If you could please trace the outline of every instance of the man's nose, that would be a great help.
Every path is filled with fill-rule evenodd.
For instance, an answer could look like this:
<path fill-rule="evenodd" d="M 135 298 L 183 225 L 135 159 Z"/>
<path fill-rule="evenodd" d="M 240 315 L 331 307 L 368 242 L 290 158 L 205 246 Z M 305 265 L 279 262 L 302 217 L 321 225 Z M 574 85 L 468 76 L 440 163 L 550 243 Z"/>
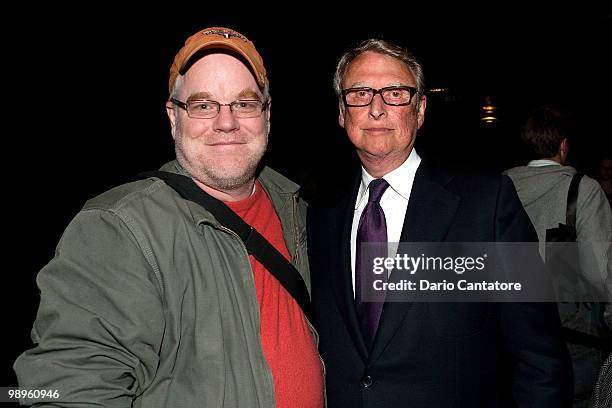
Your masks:
<path fill-rule="evenodd" d="M 386 106 L 380 94 L 374 95 L 371 103 L 369 106 L 369 115 L 375 119 L 380 119 L 382 116 L 386 114 Z"/>
<path fill-rule="evenodd" d="M 228 132 L 239 129 L 239 122 L 231 110 L 230 106 L 220 106 L 218 115 L 215 118 L 214 128 L 219 131 Z"/>

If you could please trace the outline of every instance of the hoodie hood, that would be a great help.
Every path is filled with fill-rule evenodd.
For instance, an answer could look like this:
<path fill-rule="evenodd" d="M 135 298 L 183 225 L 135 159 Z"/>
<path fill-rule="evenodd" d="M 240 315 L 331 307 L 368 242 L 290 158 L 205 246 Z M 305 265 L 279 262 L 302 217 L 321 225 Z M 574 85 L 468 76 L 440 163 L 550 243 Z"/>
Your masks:
<path fill-rule="evenodd" d="M 567 194 L 567 188 L 572 177 L 577 172 L 572 166 L 551 165 L 538 167 L 522 166 L 513 168 L 503 172 L 512 179 L 520 199 L 525 207 L 537 200 L 542 200 L 547 201 L 547 198 L 553 198 L 553 196 L 557 196 L 559 191 L 565 191 L 564 194 Z"/>

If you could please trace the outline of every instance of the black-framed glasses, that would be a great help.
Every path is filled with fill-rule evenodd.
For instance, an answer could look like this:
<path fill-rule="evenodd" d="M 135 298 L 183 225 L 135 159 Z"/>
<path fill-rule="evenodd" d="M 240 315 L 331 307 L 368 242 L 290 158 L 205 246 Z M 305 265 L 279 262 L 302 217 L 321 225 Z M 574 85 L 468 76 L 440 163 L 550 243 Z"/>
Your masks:
<path fill-rule="evenodd" d="M 260 116 L 264 110 L 266 110 L 270 101 L 263 102 L 259 100 L 239 100 L 226 104 L 222 104 L 216 101 L 208 100 L 189 100 L 185 102 L 180 101 L 174 98 L 170 98 L 171 102 L 185 110 L 190 118 L 209 119 L 216 117 L 220 111 L 221 106 L 229 106 L 231 111 L 236 118 L 252 118 Z"/>
<path fill-rule="evenodd" d="M 405 86 L 391 86 L 378 89 L 374 89 L 369 87 L 360 87 L 344 89 L 341 92 L 344 104 L 348 107 L 361 107 L 370 105 L 375 95 L 380 94 L 382 99 L 385 104 L 393 106 L 404 106 L 409 105 L 413 97 L 417 94 L 417 90 L 415 87 Z"/>

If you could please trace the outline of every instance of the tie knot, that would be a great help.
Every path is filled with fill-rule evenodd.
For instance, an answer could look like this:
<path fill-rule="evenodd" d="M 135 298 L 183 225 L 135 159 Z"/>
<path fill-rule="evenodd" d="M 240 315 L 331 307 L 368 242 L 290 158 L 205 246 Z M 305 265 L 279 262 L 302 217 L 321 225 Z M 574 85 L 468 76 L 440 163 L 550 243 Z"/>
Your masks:
<path fill-rule="evenodd" d="M 384 192 L 389 185 L 385 179 L 381 178 L 379 179 L 375 179 L 370 182 L 369 187 L 369 197 L 368 202 L 379 202 Z"/>

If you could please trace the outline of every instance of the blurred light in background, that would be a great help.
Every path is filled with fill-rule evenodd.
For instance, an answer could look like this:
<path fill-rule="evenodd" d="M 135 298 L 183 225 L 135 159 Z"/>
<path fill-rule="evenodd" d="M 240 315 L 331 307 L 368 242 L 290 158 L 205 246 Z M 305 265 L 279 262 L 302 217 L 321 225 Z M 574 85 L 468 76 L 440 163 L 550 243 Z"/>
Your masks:
<path fill-rule="evenodd" d="M 493 104 L 491 96 L 487 96 L 484 100 L 484 104 L 481 108 L 480 120 L 486 124 L 494 124 L 498 119 L 497 114 L 496 116 L 497 107 Z"/>

